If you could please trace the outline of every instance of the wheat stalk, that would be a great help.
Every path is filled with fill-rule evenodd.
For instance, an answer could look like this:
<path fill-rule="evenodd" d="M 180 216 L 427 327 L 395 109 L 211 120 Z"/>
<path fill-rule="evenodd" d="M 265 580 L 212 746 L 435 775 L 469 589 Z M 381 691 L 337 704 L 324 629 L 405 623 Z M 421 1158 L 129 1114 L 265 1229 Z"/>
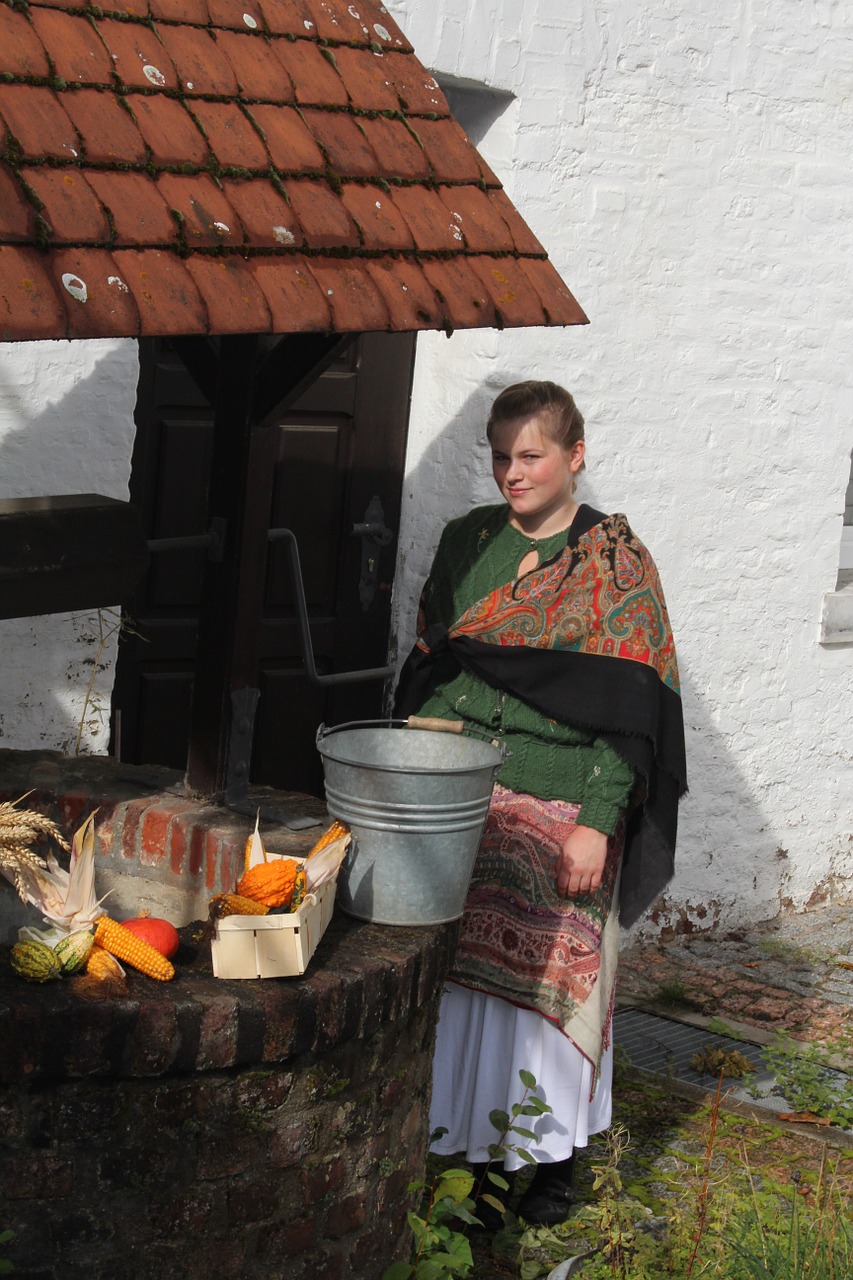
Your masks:
<path fill-rule="evenodd" d="M 27 792 L 16 801 L 0 803 L 0 870 L 6 873 L 23 901 L 28 900 L 23 872 L 27 870 L 33 871 L 47 868 L 45 860 L 34 851 L 32 846 L 47 839 L 55 840 L 66 852 L 70 847 L 55 822 L 36 810 L 16 808 L 32 792 Z"/>

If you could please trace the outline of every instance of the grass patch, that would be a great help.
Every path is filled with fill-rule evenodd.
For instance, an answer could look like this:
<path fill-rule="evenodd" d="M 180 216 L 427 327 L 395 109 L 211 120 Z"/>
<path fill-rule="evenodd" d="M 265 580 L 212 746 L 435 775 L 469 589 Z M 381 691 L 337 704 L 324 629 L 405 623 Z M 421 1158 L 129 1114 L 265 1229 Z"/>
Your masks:
<path fill-rule="evenodd" d="M 526 1228 L 515 1219 L 498 1235 L 472 1234 L 472 1279 L 481 1280 L 537 1280 L 567 1258 L 593 1250 L 576 1273 L 577 1280 L 717 1280 L 848 1280 L 853 1274 L 853 1227 L 848 1205 L 853 1201 L 853 1152 L 832 1146 L 832 1139 L 814 1140 L 774 1124 L 730 1114 L 711 1099 L 701 1105 L 672 1093 L 664 1080 L 648 1080 L 617 1055 L 613 1125 L 609 1135 L 596 1135 L 579 1158 L 577 1185 L 580 1202 L 566 1222 L 554 1228 Z M 520 1174 L 510 1208 L 525 1189 L 525 1174 Z M 446 1161 L 431 1160 L 431 1178 Z"/>

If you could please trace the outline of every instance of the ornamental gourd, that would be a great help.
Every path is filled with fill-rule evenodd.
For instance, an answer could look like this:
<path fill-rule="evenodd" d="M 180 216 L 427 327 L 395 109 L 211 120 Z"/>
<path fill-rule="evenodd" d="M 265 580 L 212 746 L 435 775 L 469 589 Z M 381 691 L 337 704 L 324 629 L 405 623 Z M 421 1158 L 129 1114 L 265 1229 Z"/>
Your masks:
<path fill-rule="evenodd" d="M 11 965 L 15 973 L 26 980 L 40 983 L 58 979 L 61 975 L 61 964 L 53 949 L 45 943 L 33 940 L 16 943 L 12 948 L 10 956 Z"/>
<path fill-rule="evenodd" d="M 89 930 L 78 930 L 68 935 L 55 945 L 54 952 L 60 964 L 63 973 L 69 975 L 77 973 L 85 967 L 94 944 L 93 935 Z"/>
<path fill-rule="evenodd" d="M 123 922 L 124 927 L 136 936 L 149 944 L 162 955 L 168 959 L 175 955 L 180 945 L 180 938 L 177 930 L 170 922 L 161 918 L 144 914 Z"/>
<path fill-rule="evenodd" d="M 297 870 L 300 864 L 289 858 L 277 858 L 256 865 L 246 872 L 237 884 L 236 891 L 241 896 L 250 898 L 270 908 L 285 906 L 290 903 L 293 893 Z"/>

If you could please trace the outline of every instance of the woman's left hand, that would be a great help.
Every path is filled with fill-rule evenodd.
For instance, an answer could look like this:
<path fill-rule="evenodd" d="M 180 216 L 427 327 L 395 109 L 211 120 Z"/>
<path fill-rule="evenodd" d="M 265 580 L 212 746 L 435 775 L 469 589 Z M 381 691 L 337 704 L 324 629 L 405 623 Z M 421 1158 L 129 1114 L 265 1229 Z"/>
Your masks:
<path fill-rule="evenodd" d="M 601 882 L 607 853 L 608 837 L 595 829 L 577 825 L 564 842 L 557 873 L 557 893 L 562 898 L 591 892 L 598 888 Z"/>

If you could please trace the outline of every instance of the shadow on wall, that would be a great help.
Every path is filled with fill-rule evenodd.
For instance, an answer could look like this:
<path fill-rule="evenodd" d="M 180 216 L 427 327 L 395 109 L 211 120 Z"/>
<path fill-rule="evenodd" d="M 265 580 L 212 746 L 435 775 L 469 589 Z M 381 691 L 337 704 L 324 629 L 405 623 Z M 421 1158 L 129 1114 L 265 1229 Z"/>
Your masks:
<path fill-rule="evenodd" d="M 683 933 L 732 928 L 751 920 L 773 918 L 785 904 L 790 873 L 787 852 L 779 847 L 766 814 L 754 798 L 722 734 L 716 728 L 682 658 L 681 671 L 690 792 L 681 805 L 677 876 L 646 922 L 655 934 L 662 929 Z M 474 506 L 501 500 L 492 478 L 485 428 L 490 406 L 497 392 L 512 381 L 512 374 L 480 384 L 436 439 L 429 444 L 406 480 L 403 534 L 399 551 L 394 623 L 396 651 L 392 659 L 402 663 L 414 642 L 418 599 L 444 524 Z M 580 500 L 600 509 L 607 509 L 607 498 L 597 493 L 594 470 L 582 472 L 577 493 Z"/>
<path fill-rule="evenodd" d="M 135 342 L 90 342 L 75 344 L 46 342 L 0 346 L 0 498 L 95 492 L 126 500 L 133 440 L 133 410 L 138 372 Z M 0 669 L 0 746 L 23 749 L 43 748 L 73 752 L 87 691 L 100 646 L 98 611 L 87 611 L 0 620 L 0 644 L 4 656 Z M 105 752 L 109 736 L 109 709 L 115 644 L 108 644 L 101 654 L 83 729 L 82 749 L 90 753 Z M 106 616 L 107 628 L 116 619 Z"/>

